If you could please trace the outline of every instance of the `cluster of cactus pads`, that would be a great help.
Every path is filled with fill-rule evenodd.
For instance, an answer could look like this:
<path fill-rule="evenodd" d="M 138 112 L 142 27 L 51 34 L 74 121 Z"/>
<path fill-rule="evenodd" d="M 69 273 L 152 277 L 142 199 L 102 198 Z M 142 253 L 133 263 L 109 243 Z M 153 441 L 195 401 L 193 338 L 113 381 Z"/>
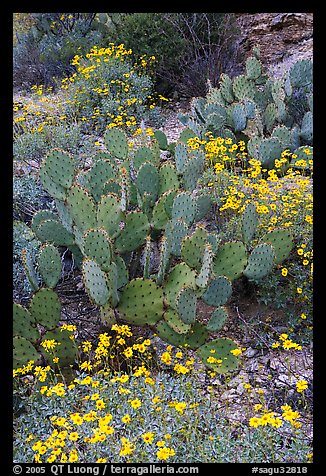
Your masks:
<path fill-rule="evenodd" d="M 195 188 L 202 173 L 205 159 L 202 151 L 189 151 L 181 139 L 175 144 L 173 157 L 162 162 L 160 151 L 168 148 L 167 139 L 160 130 L 148 145 L 133 149 L 129 148 L 126 134 L 115 127 L 106 131 L 104 138 L 107 152 L 96 153 L 88 170 L 78 171 L 75 161 L 69 154 L 55 149 L 45 159 L 41 167 L 40 178 L 44 187 L 55 200 L 57 212 L 40 211 L 33 217 L 32 228 L 39 240 L 45 244 L 37 266 L 48 288 L 55 284 L 59 271 L 58 256 L 54 247 L 66 247 L 71 251 L 77 265 L 81 268 L 84 286 L 92 302 L 99 306 L 102 318 L 111 325 L 117 317 L 128 323 L 139 326 L 149 326 L 162 340 L 179 347 L 186 346 L 197 351 L 205 365 L 218 372 L 227 372 L 237 367 L 237 359 L 231 351 L 237 347 L 236 343 L 225 337 L 211 338 L 223 327 L 228 316 L 226 305 L 232 293 L 232 281 L 244 274 L 248 279 L 258 281 L 268 274 L 274 265 L 286 258 L 292 247 L 292 237 L 287 230 L 279 229 L 269 233 L 258 243 L 256 237 L 258 218 L 255 206 L 250 203 L 245 209 L 242 219 L 242 241 L 221 242 L 218 232 L 207 231 L 203 223 L 212 207 L 210 195 Z M 214 309 L 207 323 L 198 321 L 196 309 L 200 300 Z M 26 315 L 26 328 L 32 329 L 30 312 L 21 311 Z M 50 289 L 39 289 L 33 299 L 39 293 L 51 293 Z M 41 319 L 32 313 L 33 319 Z"/>
<path fill-rule="evenodd" d="M 55 339 L 58 344 L 56 351 L 56 355 L 60 360 L 60 365 L 66 366 L 73 363 L 77 357 L 76 348 L 70 337 L 70 332 L 60 328 L 59 324 L 61 319 L 61 304 L 58 295 L 53 289 L 57 284 L 61 276 L 61 257 L 56 247 L 51 244 L 45 244 L 41 249 L 39 253 L 37 265 L 38 271 L 46 287 L 39 288 L 35 270 L 27 255 L 24 253 L 24 264 L 27 275 L 35 291 L 28 307 L 24 307 L 19 304 L 13 303 L 13 364 L 14 368 L 21 367 L 31 360 L 38 361 L 43 353 L 45 359 L 51 361 L 51 356 L 46 349 L 42 348 L 42 341 Z"/>
<path fill-rule="evenodd" d="M 253 55 L 247 59 L 245 74 L 238 75 L 232 79 L 226 74 L 221 74 L 219 87 L 210 89 L 206 97 L 194 98 L 191 109 L 191 114 L 187 115 L 183 114 L 179 115 L 181 122 L 189 127 L 201 139 L 207 131 L 211 131 L 215 136 L 230 137 L 235 142 L 240 139 L 245 140 L 250 158 L 254 158 L 261 161 L 263 166 L 269 169 L 273 168 L 275 159 L 279 159 L 283 150 L 288 149 L 301 159 L 302 152 L 307 146 L 312 154 L 313 134 L 313 62 L 308 59 L 300 60 L 293 64 L 281 79 L 273 79 L 265 73 L 260 58 L 259 48 L 254 48 Z"/>

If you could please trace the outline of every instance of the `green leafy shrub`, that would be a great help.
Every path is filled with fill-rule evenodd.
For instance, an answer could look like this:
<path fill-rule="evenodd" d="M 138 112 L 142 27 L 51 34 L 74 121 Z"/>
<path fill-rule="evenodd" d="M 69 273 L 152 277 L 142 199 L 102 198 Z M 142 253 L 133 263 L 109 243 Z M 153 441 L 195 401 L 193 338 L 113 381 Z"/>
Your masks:
<path fill-rule="evenodd" d="M 132 51 L 125 48 L 123 44 L 117 45 L 111 43 L 106 47 L 99 48 L 95 45 L 86 56 L 76 55 L 71 63 L 77 67 L 77 72 L 73 75 L 62 80 L 62 89 L 65 90 L 67 96 L 65 113 L 70 121 L 75 120 L 85 125 L 85 130 L 95 130 L 102 134 L 106 127 L 122 127 L 133 128 L 145 117 L 148 109 L 154 108 L 153 87 L 153 82 L 146 72 L 151 59 L 147 59 L 143 56 L 138 63 L 134 63 L 132 57 Z"/>
<path fill-rule="evenodd" d="M 189 97 L 205 94 L 208 80 L 215 86 L 222 70 L 232 74 L 238 69 L 236 64 L 239 59 L 238 33 L 233 14 L 215 13 L 130 13 L 128 14 L 121 14 L 115 23 L 113 34 L 117 41 L 123 41 L 127 48 L 131 48 L 139 57 L 143 54 L 154 55 L 157 60 L 155 71 L 156 86 L 157 90 L 164 94 L 171 94 L 176 91 L 184 96 Z"/>

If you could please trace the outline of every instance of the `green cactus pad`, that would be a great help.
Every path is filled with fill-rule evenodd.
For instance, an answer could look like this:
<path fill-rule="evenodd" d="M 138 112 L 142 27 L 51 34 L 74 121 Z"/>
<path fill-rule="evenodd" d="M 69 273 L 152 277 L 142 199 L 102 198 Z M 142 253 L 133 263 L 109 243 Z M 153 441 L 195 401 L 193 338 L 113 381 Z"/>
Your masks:
<path fill-rule="evenodd" d="M 261 158 L 262 166 L 268 169 L 270 169 L 274 167 L 275 160 L 280 158 L 283 151 L 282 146 L 279 140 L 275 136 L 267 139 L 263 139 L 259 147 L 259 154 Z"/>
<path fill-rule="evenodd" d="M 176 310 L 181 320 L 186 324 L 191 324 L 195 322 L 196 318 L 196 313 L 197 297 L 195 291 L 191 288 L 182 288 L 176 297 Z"/>
<path fill-rule="evenodd" d="M 212 247 L 208 242 L 205 246 L 202 262 L 202 265 L 199 273 L 196 278 L 196 285 L 201 288 L 205 288 L 207 285 L 211 276 L 212 270 L 213 257 L 214 255 L 212 249 Z"/>
<path fill-rule="evenodd" d="M 96 221 L 96 211 L 95 204 L 93 200 L 89 194 L 79 186 L 74 185 L 70 189 L 68 193 L 67 200 L 67 204 L 74 221 L 75 225 L 83 232 L 87 231 L 88 229 L 95 228 L 97 224 Z"/>
<path fill-rule="evenodd" d="M 210 196 L 205 194 L 201 194 L 194 197 L 196 210 L 195 215 L 194 221 L 197 222 L 204 219 L 210 211 L 212 206 L 212 200 Z"/>
<path fill-rule="evenodd" d="M 182 132 L 181 132 L 178 140 L 183 143 L 186 144 L 189 139 L 196 137 L 196 135 L 194 131 L 188 127 L 184 129 L 183 128 Z"/>
<path fill-rule="evenodd" d="M 135 150 L 132 160 L 134 168 L 138 171 L 142 165 L 146 162 L 150 163 L 155 164 L 154 154 L 152 150 L 148 147 L 139 147 L 139 148 Z"/>
<path fill-rule="evenodd" d="M 75 241 L 74 239 L 74 235 L 67 230 L 59 221 L 52 219 L 41 221 L 35 230 L 35 234 L 40 241 L 44 243 L 47 242 L 52 243 L 58 246 L 66 246 L 73 245 Z"/>
<path fill-rule="evenodd" d="M 29 309 L 33 319 L 38 323 L 48 329 L 52 329 L 55 328 L 59 321 L 61 316 L 61 304 L 58 296 L 52 289 L 42 288 L 34 294 L 30 304 Z"/>
<path fill-rule="evenodd" d="M 247 58 L 246 63 L 246 74 L 248 78 L 248 79 L 255 80 L 259 78 L 262 73 L 262 67 L 261 63 L 255 56 Z"/>
<path fill-rule="evenodd" d="M 270 132 L 273 128 L 277 119 L 277 109 L 275 104 L 273 103 L 269 103 L 266 108 L 263 114 L 263 119 L 267 132 Z"/>
<path fill-rule="evenodd" d="M 233 106 L 232 111 L 232 117 L 234 129 L 237 132 L 242 131 L 246 128 L 247 122 L 247 118 L 246 111 L 243 105 L 239 103 L 237 103 Z"/>
<path fill-rule="evenodd" d="M 173 164 L 166 162 L 160 167 L 159 172 L 159 196 L 166 192 L 172 190 L 179 190 L 180 185 L 177 173 L 175 168 Z"/>
<path fill-rule="evenodd" d="M 249 244 L 254 237 L 256 233 L 258 224 L 258 215 L 255 204 L 251 202 L 247 204 L 241 218 L 241 230 L 244 243 Z"/>
<path fill-rule="evenodd" d="M 176 195 L 173 202 L 172 211 L 172 220 L 175 221 L 181 218 L 187 225 L 191 225 L 194 220 L 196 212 L 196 203 L 192 196 L 189 192 L 181 192 Z"/>
<path fill-rule="evenodd" d="M 43 163 L 40 168 L 39 173 L 40 182 L 42 183 L 44 189 L 48 192 L 50 196 L 56 199 L 63 200 L 65 200 L 66 196 L 67 189 L 53 181 L 46 172 L 44 163 Z"/>
<path fill-rule="evenodd" d="M 154 136 L 158 142 L 159 146 L 161 150 L 167 150 L 168 148 L 168 143 L 167 138 L 164 132 L 160 130 L 156 130 L 154 133 Z"/>
<path fill-rule="evenodd" d="M 241 275 L 244 270 L 247 263 L 247 256 L 246 249 L 243 243 L 235 241 L 236 242 L 227 242 L 221 245 L 220 246 L 213 260 L 213 273 L 217 276 L 226 276 L 228 279 L 233 280 L 237 278 Z"/>
<path fill-rule="evenodd" d="M 146 192 L 149 196 L 151 205 L 155 205 L 154 204 L 158 196 L 159 188 L 159 175 L 158 171 L 155 166 L 148 162 L 144 162 L 139 169 L 136 181 L 136 186 L 142 198 Z"/>
<path fill-rule="evenodd" d="M 183 171 L 183 182 L 185 190 L 192 191 L 197 187 L 197 183 L 202 174 L 204 167 L 204 155 L 203 151 L 194 151 L 193 150 L 193 154 L 197 152 L 196 156 L 191 156 L 188 161 Z"/>
<path fill-rule="evenodd" d="M 156 327 L 156 331 L 159 337 L 164 341 L 176 347 L 182 347 L 184 344 L 184 335 L 180 333 L 175 330 L 164 320 L 160 320 L 157 325 Z"/>
<path fill-rule="evenodd" d="M 32 317 L 32 316 L 28 310 L 19 304 L 13 303 L 13 336 L 20 336 L 25 338 L 32 342 L 36 342 L 40 336 L 39 332 L 36 327 L 33 326 L 33 322 L 35 326 L 35 322 Z"/>
<path fill-rule="evenodd" d="M 289 74 L 291 85 L 298 88 L 307 86 L 313 82 L 313 65 L 312 61 L 308 59 L 303 59 L 305 60 L 300 60 L 293 64 L 290 69 Z"/>
<path fill-rule="evenodd" d="M 106 190 L 105 190 L 107 182 L 111 179 L 112 180 L 117 180 L 117 176 L 118 176 L 116 168 L 109 161 L 99 160 L 93 166 L 89 173 L 88 182 L 90 191 L 92 195 L 97 203 L 101 198 L 101 196 L 105 194 Z"/>
<path fill-rule="evenodd" d="M 65 188 L 68 188 L 72 185 L 75 174 L 75 162 L 73 158 L 68 154 L 58 149 L 54 149 L 49 153 L 45 159 L 44 164 L 44 170 L 47 175 L 58 185 Z"/>
<path fill-rule="evenodd" d="M 56 199 L 55 202 L 56 207 L 61 222 L 64 227 L 70 233 L 74 232 L 73 231 L 73 220 L 69 210 L 65 202 Z"/>
<path fill-rule="evenodd" d="M 103 196 L 100 201 L 97 208 L 97 220 L 98 226 L 104 228 L 110 237 L 113 238 L 117 237 L 120 233 L 120 229 L 119 224 L 123 221 L 124 217 L 124 213 L 122 211 L 120 202 L 114 194 L 108 194 L 107 196 Z"/>
<path fill-rule="evenodd" d="M 164 228 L 165 226 L 169 220 L 169 218 L 166 212 L 165 207 L 166 201 L 168 196 L 165 192 L 159 199 L 154 206 L 152 214 L 151 223 L 153 227 L 157 230 L 165 229 Z"/>
<path fill-rule="evenodd" d="M 61 276 L 61 271 L 62 267 L 60 254 L 57 249 L 52 245 L 45 245 L 41 250 L 38 259 L 38 269 L 47 287 L 54 288 L 57 284 Z"/>
<path fill-rule="evenodd" d="M 213 253 L 216 254 L 217 252 L 221 241 L 218 233 L 214 232 L 209 232 L 207 238 L 208 243 L 211 245 Z"/>
<path fill-rule="evenodd" d="M 266 276 L 271 270 L 274 264 L 275 254 L 272 246 L 268 244 L 264 243 L 256 246 L 253 250 L 249 256 L 248 260 L 248 264 L 243 273 L 248 279 L 253 280 L 259 280 Z"/>
<path fill-rule="evenodd" d="M 207 233 L 205 229 L 201 226 L 197 226 L 194 232 L 190 236 L 186 236 L 182 241 L 181 250 L 181 256 L 183 261 L 189 266 L 199 271 L 201 267 L 206 243 L 207 239 Z"/>
<path fill-rule="evenodd" d="M 164 204 L 165 211 L 169 219 L 172 219 L 172 209 L 175 196 L 176 198 L 177 192 L 178 191 L 168 191 L 163 194 L 161 198 L 165 197 Z"/>
<path fill-rule="evenodd" d="M 248 141 L 247 146 L 248 154 L 250 158 L 254 158 L 257 160 L 261 160 L 260 153 L 260 146 L 262 142 L 262 139 L 258 137 L 253 137 Z"/>
<path fill-rule="evenodd" d="M 119 312 L 123 314 L 125 319 L 132 324 L 141 325 L 150 325 L 155 323 L 162 318 L 164 310 L 163 307 L 163 293 L 162 288 L 159 288 L 153 280 L 137 278 L 128 283 L 125 287 L 120 297 L 120 301 L 118 307 Z"/>
<path fill-rule="evenodd" d="M 163 317 L 166 322 L 175 332 L 179 334 L 183 334 L 188 333 L 191 328 L 191 324 L 185 324 L 180 318 L 177 312 L 172 309 L 170 309 L 165 312 Z"/>
<path fill-rule="evenodd" d="M 118 237 L 115 242 L 115 247 L 117 251 L 122 253 L 135 250 L 144 243 L 149 231 L 150 225 L 147 216 L 142 212 L 133 211 L 129 213 L 126 217 L 125 221 L 125 225 L 121 233 Z"/>
<path fill-rule="evenodd" d="M 262 242 L 272 245 L 275 255 L 275 264 L 279 264 L 283 261 L 289 256 L 290 252 L 293 247 L 293 237 L 291 233 L 286 229 L 274 229 L 264 235 L 261 239 Z"/>
<path fill-rule="evenodd" d="M 231 340 L 227 338 L 218 338 L 205 344 L 198 349 L 198 354 L 202 360 L 205 365 L 209 368 L 218 373 L 226 373 L 236 369 L 238 365 L 238 359 L 230 352 L 237 348 L 237 344 Z M 218 363 L 211 360 L 212 358 L 216 360 L 222 360 L 222 362 Z"/>
<path fill-rule="evenodd" d="M 184 336 L 184 341 L 185 345 L 190 347 L 192 349 L 197 349 L 205 343 L 208 338 L 209 335 L 207 329 L 205 325 L 197 321 L 192 324 L 190 331 L 186 334 Z"/>
<path fill-rule="evenodd" d="M 175 149 L 175 162 L 178 173 L 183 173 L 187 164 L 188 160 L 188 153 L 187 146 L 180 142 L 176 144 Z"/>
<path fill-rule="evenodd" d="M 211 306 L 218 307 L 226 303 L 230 297 L 232 293 L 232 286 L 230 280 L 224 276 L 219 276 L 211 281 L 206 290 L 202 296 L 203 301 L 207 304 Z"/>
<path fill-rule="evenodd" d="M 284 150 L 290 148 L 292 144 L 292 131 L 288 128 L 285 126 L 279 126 L 275 128 L 274 129 L 272 133 L 272 137 L 276 137 L 280 142 L 282 147 Z"/>
<path fill-rule="evenodd" d="M 49 210 L 40 210 L 35 213 L 32 220 L 31 227 L 31 228 L 34 233 L 35 234 L 38 227 L 42 221 L 49 220 L 49 219 L 57 221 L 58 220 L 58 216 L 53 212 Z"/>
<path fill-rule="evenodd" d="M 122 130 L 114 128 L 106 129 L 104 136 L 104 141 L 107 148 L 110 153 L 114 156 L 119 159 L 123 159 L 127 158 L 128 152 L 128 142 L 127 135 Z"/>
<path fill-rule="evenodd" d="M 159 267 L 156 279 L 156 281 L 158 285 L 162 285 L 162 283 L 165 277 L 166 272 L 170 262 L 171 252 L 170 254 L 169 246 L 168 244 L 165 236 L 163 236 L 161 240 L 160 254 L 160 258 Z"/>
<path fill-rule="evenodd" d="M 117 265 L 113 262 L 112 262 L 106 274 L 107 281 L 107 285 L 110 293 L 110 299 L 109 301 L 114 309 L 117 305 L 119 301 L 118 284 L 118 270 Z"/>
<path fill-rule="evenodd" d="M 300 135 L 304 143 L 311 144 L 311 143 L 313 139 L 313 114 L 311 111 L 307 111 L 309 112 L 306 112 L 302 120 Z"/>
<path fill-rule="evenodd" d="M 40 356 L 33 345 L 25 338 L 21 336 L 14 336 L 13 339 L 13 368 L 16 369 L 25 366 L 30 361 L 38 362 Z"/>
<path fill-rule="evenodd" d="M 179 219 L 177 220 L 168 222 L 165 228 L 165 236 L 167 240 L 169 252 L 175 256 L 179 257 L 181 254 L 181 247 L 182 241 L 188 232 L 188 226 L 183 220 Z"/>
<path fill-rule="evenodd" d="M 102 195 L 106 196 L 109 194 L 114 194 L 118 197 L 120 197 L 122 193 L 122 188 L 120 184 L 114 180 L 113 179 L 109 179 L 104 185 L 103 187 L 103 191 Z"/>
<path fill-rule="evenodd" d="M 224 99 L 227 103 L 232 103 L 234 100 L 233 90 L 232 85 L 232 81 L 228 75 L 224 73 L 222 73 L 220 77 L 220 88 L 221 94 Z"/>
<path fill-rule="evenodd" d="M 206 326 L 208 331 L 211 332 L 216 332 L 220 330 L 224 325 L 228 318 L 228 316 L 226 308 L 222 306 L 216 308 L 210 317 L 209 321 Z"/>
<path fill-rule="evenodd" d="M 248 98 L 249 99 L 254 99 L 255 97 L 256 89 L 253 82 L 250 81 L 247 77 L 243 75 L 239 75 L 234 78 L 232 86 L 233 86 L 233 92 L 238 99 L 240 100 Z"/>
<path fill-rule="evenodd" d="M 71 332 L 65 329 L 57 329 L 47 332 L 43 337 L 42 342 L 46 340 L 55 340 L 58 344 L 54 349 L 48 352 L 42 346 L 42 353 L 45 358 L 49 364 L 53 366 L 53 360 L 54 356 L 59 358 L 58 366 L 61 368 L 64 368 L 74 364 L 76 362 L 78 355 L 78 350 L 76 345 L 70 337 L 72 334 Z"/>
<path fill-rule="evenodd" d="M 104 306 L 108 302 L 110 295 L 109 290 L 107 286 L 106 277 L 105 273 L 96 262 L 90 259 L 85 258 L 83 261 L 82 268 L 83 279 L 84 285 L 90 297 L 95 304 L 99 306 Z"/>
<path fill-rule="evenodd" d="M 125 262 L 122 257 L 118 255 L 114 257 L 114 261 L 117 267 L 117 289 L 119 289 L 125 286 L 129 281 L 129 274 Z"/>
<path fill-rule="evenodd" d="M 176 302 L 176 298 L 181 289 L 185 287 L 190 287 L 194 289 L 196 288 L 195 280 L 196 276 L 195 272 L 189 266 L 184 263 L 180 263 L 173 268 L 168 276 L 164 289 L 164 292 L 167 303 L 172 307 L 175 308 Z"/>
<path fill-rule="evenodd" d="M 39 279 L 37 274 L 35 270 L 35 264 L 32 256 L 29 250 L 23 249 L 21 255 L 22 253 L 22 261 L 25 273 L 33 290 L 36 291 L 39 289 Z"/>
<path fill-rule="evenodd" d="M 103 271 L 107 271 L 110 269 L 111 259 L 112 254 L 111 249 L 112 246 L 109 237 L 107 233 L 104 229 L 91 229 L 86 232 L 83 237 L 83 251 L 85 255 L 96 262 L 100 266 Z"/>

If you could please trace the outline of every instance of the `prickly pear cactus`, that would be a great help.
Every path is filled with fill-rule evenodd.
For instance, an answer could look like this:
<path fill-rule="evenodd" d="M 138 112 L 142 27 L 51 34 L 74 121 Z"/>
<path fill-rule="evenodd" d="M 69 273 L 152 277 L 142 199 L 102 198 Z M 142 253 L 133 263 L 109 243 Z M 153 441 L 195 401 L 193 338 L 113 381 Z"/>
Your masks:
<path fill-rule="evenodd" d="M 189 347 L 197 352 L 204 364 L 218 372 L 229 372 L 237 367 L 237 358 L 231 353 L 237 346 L 233 341 L 215 335 L 221 332 L 228 318 L 227 304 L 232 294 L 232 282 L 242 276 L 257 282 L 269 273 L 274 265 L 286 259 L 292 247 L 292 239 L 288 231 L 278 230 L 267 233 L 258 243 L 254 242 L 258 226 L 258 217 L 254 204 L 248 204 L 243 213 L 241 227 L 242 241 L 222 241 L 212 212 L 212 200 L 208 192 L 197 188 L 198 180 L 202 173 L 205 157 L 202 150 L 188 150 L 186 139 L 198 133 L 191 125 L 174 147 L 170 147 L 164 135 L 158 133 L 151 142 L 138 148 L 129 148 L 126 133 L 116 128 L 105 131 L 104 141 L 109 153 L 96 154 L 92 159 L 92 166 L 86 171 L 77 169 L 76 161 L 62 151 L 53 151 L 44 160 L 40 175 L 43 184 L 55 201 L 57 212 L 43 211 L 36 214 L 33 219 L 32 228 L 43 243 L 37 268 L 47 288 L 40 288 L 35 281 L 35 292 L 28 309 L 14 305 L 14 329 L 16 341 L 16 360 L 22 360 L 22 349 L 28 356 L 40 352 L 39 341 L 52 335 L 59 343 L 57 348 L 61 361 L 67 364 L 77 357 L 68 336 L 59 335 L 58 329 L 61 313 L 61 304 L 54 289 L 61 275 L 61 257 L 56 247 L 67 247 L 80 266 L 84 287 L 91 301 L 100 308 L 100 316 L 106 324 L 119 319 L 130 324 L 150 327 L 159 337 L 173 345 Z M 224 129 L 232 123 L 241 133 L 244 123 L 263 115 L 256 103 L 257 81 L 263 89 L 267 87 L 262 76 L 259 56 L 246 62 L 246 75 L 233 79 L 222 74 L 220 91 L 210 91 L 210 102 L 205 99 L 193 101 L 192 109 L 203 127 L 208 123 L 222 124 Z M 293 134 L 292 129 L 279 127 L 272 138 L 251 139 L 250 147 L 271 161 L 275 156 L 275 145 L 288 143 Z M 285 93 L 280 85 L 268 84 L 269 100 L 259 95 L 264 111 L 273 96 L 278 102 L 284 99 Z M 199 302 L 213 309 L 207 323 L 202 322 L 198 314 Z M 169 150 L 169 159 L 160 164 L 160 150 Z M 28 273 L 33 279 L 33 264 L 29 263 Z M 208 227 L 201 222 L 210 218 Z M 42 328 L 45 335 L 40 336 L 38 328 Z"/>

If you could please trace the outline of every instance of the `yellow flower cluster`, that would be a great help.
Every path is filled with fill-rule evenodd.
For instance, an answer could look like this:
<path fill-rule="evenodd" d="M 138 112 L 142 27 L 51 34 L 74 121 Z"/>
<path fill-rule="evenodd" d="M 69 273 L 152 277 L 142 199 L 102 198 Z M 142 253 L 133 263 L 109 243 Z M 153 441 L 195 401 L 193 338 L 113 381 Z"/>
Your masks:
<path fill-rule="evenodd" d="M 302 416 L 297 411 L 293 411 L 289 405 L 285 405 L 280 407 L 283 411 L 282 416 L 276 416 L 275 412 L 264 411 L 262 415 L 260 416 L 251 417 L 249 421 L 249 426 L 255 428 L 261 426 L 265 426 L 270 425 L 275 428 L 283 427 L 284 421 L 288 421 L 292 427 L 299 429 L 302 425 L 302 424 L 296 420 Z"/>

